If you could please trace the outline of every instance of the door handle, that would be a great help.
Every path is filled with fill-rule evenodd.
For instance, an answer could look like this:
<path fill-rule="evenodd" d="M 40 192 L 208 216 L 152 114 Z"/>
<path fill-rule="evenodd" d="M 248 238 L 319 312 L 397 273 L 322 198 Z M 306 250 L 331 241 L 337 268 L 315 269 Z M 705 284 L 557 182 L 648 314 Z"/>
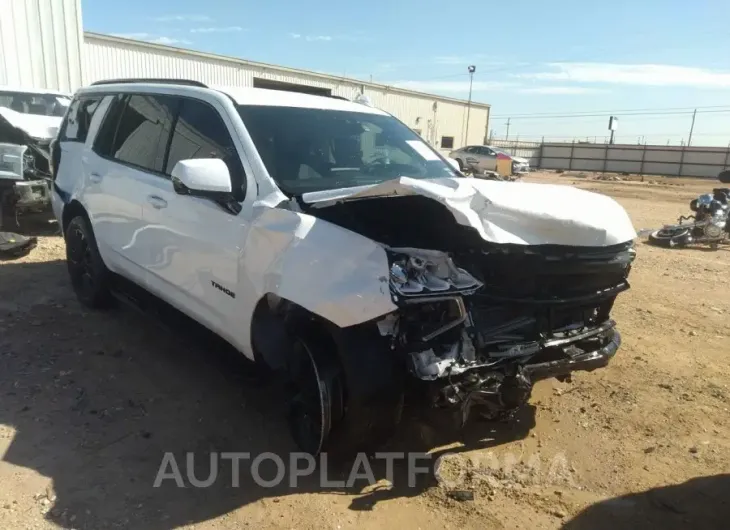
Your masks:
<path fill-rule="evenodd" d="M 149 195 L 147 198 L 148 203 L 149 203 L 156 209 L 161 209 L 167 207 L 167 201 L 160 197 L 155 195 Z"/>
<path fill-rule="evenodd" d="M 102 175 L 96 172 L 91 172 L 90 175 L 90 181 L 94 183 L 98 183 L 102 181 Z"/>

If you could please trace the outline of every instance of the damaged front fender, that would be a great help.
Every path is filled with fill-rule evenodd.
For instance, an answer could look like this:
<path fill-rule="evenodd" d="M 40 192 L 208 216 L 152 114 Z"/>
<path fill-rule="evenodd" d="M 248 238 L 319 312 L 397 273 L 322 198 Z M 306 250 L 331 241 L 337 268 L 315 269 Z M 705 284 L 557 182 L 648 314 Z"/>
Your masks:
<path fill-rule="evenodd" d="M 258 216 L 255 215 L 246 243 L 242 249 L 243 281 L 247 281 L 258 299 L 270 293 L 293 302 L 342 328 L 351 326 L 381 317 L 396 310 L 389 288 L 388 259 L 383 246 L 365 237 L 309 215 L 280 208 L 263 208 Z"/>

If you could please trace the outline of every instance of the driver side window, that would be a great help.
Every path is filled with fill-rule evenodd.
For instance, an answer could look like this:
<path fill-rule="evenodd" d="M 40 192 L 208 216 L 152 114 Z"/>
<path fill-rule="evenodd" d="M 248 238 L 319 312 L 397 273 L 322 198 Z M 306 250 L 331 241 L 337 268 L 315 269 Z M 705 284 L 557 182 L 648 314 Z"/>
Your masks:
<path fill-rule="evenodd" d="M 218 112 L 208 104 L 194 99 L 182 99 L 178 116 L 170 143 L 165 172 L 170 175 L 176 163 L 182 160 L 204 158 L 220 158 L 225 162 L 229 170 L 236 199 L 240 201 L 245 198 L 245 177 L 243 167 L 233 140 L 226 126 Z"/>

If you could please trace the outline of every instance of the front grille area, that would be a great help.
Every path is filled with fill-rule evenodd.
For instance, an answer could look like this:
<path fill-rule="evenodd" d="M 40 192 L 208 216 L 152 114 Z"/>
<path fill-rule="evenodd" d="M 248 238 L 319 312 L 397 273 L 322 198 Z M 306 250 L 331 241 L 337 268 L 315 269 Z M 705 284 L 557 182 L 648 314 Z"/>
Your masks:
<path fill-rule="evenodd" d="M 615 289 L 626 284 L 626 279 L 635 254 L 631 244 L 597 249 L 542 247 L 507 248 L 492 249 L 477 257 L 473 256 L 467 271 L 478 271 L 477 277 L 485 284 L 480 293 L 495 300 L 532 302 L 539 301 L 549 302 L 586 297 L 608 289 Z"/>
<path fill-rule="evenodd" d="M 488 349 L 492 345 L 513 341 L 540 341 L 565 331 L 595 327 L 608 320 L 616 295 L 629 288 L 627 278 L 634 255 L 631 245 L 622 245 L 617 247 L 597 249 L 533 248 L 512 249 L 508 252 L 491 251 L 479 258 L 480 279 L 485 286 L 467 299 L 473 326 L 482 347 Z"/>

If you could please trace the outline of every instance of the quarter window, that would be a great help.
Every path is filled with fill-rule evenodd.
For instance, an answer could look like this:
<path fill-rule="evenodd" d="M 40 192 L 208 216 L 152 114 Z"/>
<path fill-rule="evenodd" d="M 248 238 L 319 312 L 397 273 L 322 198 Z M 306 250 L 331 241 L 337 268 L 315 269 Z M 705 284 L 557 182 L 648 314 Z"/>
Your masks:
<path fill-rule="evenodd" d="M 86 141 L 90 125 L 94 114 L 101 102 L 103 96 L 92 96 L 90 97 L 81 97 L 74 100 L 69 109 L 60 137 L 61 141 L 71 141 L 83 143 Z"/>

